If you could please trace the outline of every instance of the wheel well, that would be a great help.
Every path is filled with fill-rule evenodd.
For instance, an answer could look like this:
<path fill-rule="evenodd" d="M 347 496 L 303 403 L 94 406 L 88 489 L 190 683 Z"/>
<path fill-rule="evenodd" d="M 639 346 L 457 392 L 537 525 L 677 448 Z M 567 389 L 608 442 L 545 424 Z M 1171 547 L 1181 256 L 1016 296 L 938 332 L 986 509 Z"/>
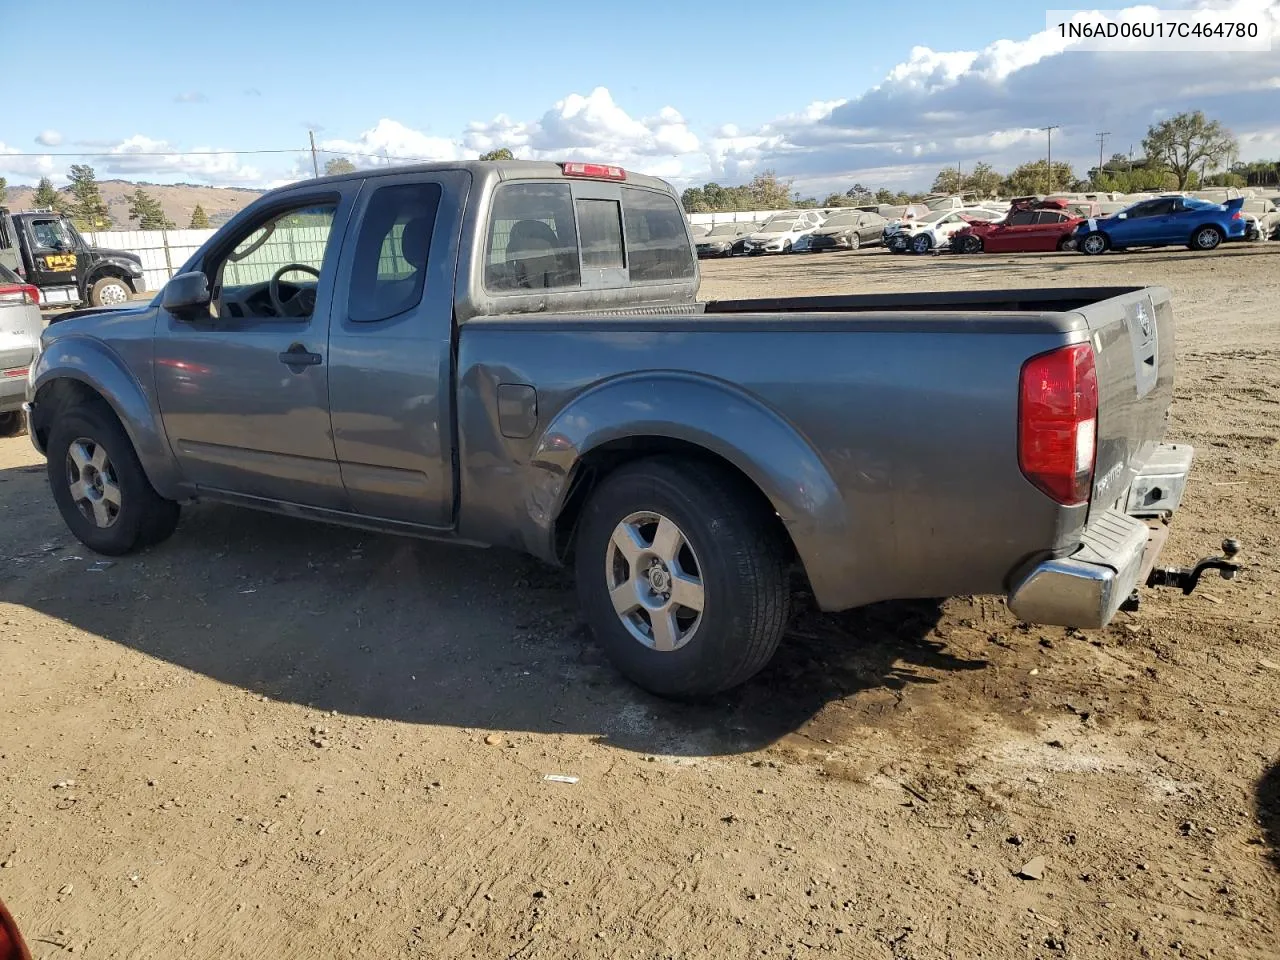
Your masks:
<path fill-rule="evenodd" d="M 1227 234 L 1225 230 L 1218 224 L 1210 222 L 1206 222 L 1198 226 L 1191 231 L 1191 235 L 1193 238 L 1201 231 L 1208 228 L 1212 228 L 1225 238 Z"/>
<path fill-rule="evenodd" d="M 43 385 L 36 394 L 34 410 L 30 426 L 33 437 L 40 450 L 47 451 L 49 436 L 52 426 L 64 411 L 79 405 L 98 405 L 115 417 L 115 413 L 104 397 L 94 389 L 81 381 L 68 378 L 59 378 Z"/>
<path fill-rule="evenodd" d="M 566 564 L 571 560 L 578 520 L 591 494 L 609 474 L 626 464 L 653 456 L 670 455 L 699 460 L 723 472 L 730 483 L 736 484 L 755 502 L 759 515 L 766 522 L 776 524 L 789 551 L 788 562 L 795 562 L 797 555 L 790 533 L 767 497 L 749 477 L 729 460 L 691 442 L 659 436 L 639 436 L 610 442 L 594 449 L 580 459 L 573 472 L 563 506 L 555 521 L 554 544 L 557 557 Z"/>
<path fill-rule="evenodd" d="M 106 277 L 110 277 L 121 280 L 132 290 L 134 289 L 133 277 L 124 269 L 114 264 L 104 264 L 90 273 L 86 279 L 86 288 L 89 289 L 100 280 Z"/>

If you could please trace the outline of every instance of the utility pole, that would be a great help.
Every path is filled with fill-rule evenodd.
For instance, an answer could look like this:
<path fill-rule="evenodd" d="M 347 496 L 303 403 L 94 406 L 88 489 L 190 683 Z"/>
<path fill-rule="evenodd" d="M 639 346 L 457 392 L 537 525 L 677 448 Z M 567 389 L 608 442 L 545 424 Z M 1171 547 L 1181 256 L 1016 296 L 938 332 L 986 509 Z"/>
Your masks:
<path fill-rule="evenodd" d="M 314 136 L 314 132 L 309 130 L 310 148 L 313 165 L 313 170 L 315 177 L 319 177 L 317 150 Z"/>
<path fill-rule="evenodd" d="M 1060 125 L 1050 125 L 1039 129 L 1044 130 L 1047 134 L 1048 141 L 1047 164 L 1047 193 L 1051 193 L 1053 184 L 1052 157 L 1052 149 L 1051 145 L 1052 139 L 1052 130 L 1060 128 Z"/>
<path fill-rule="evenodd" d="M 1099 157 L 1098 174 L 1095 180 L 1095 187 L 1097 184 L 1097 179 L 1101 177 L 1103 173 L 1104 152 L 1105 138 L 1110 135 L 1110 132 L 1098 132 L 1096 135 L 1099 141 Z"/>

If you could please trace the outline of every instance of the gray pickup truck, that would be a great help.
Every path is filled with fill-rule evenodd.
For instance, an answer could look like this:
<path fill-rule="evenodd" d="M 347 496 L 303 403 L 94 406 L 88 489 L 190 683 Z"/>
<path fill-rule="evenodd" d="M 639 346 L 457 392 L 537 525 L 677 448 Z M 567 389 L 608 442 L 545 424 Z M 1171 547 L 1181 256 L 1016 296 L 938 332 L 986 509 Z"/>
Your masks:
<path fill-rule="evenodd" d="M 92 550 L 115 555 L 160 542 L 175 530 L 181 501 L 212 500 L 381 531 L 520 550 L 575 571 L 585 616 L 597 640 L 626 676 L 659 695 L 696 698 L 740 684 L 767 664 L 783 634 L 797 577 L 827 611 L 889 599 L 1000 593 L 1024 621 L 1100 628 L 1148 582 L 1190 587 L 1206 568 L 1234 573 L 1230 557 L 1208 558 L 1193 570 L 1154 569 L 1166 521 L 1180 503 L 1193 457 L 1190 447 L 1162 443 L 1174 379 L 1174 324 L 1168 291 L 1160 288 L 1071 289 L 698 301 L 698 265 L 679 202 L 667 183 L 603 164 L 486 162 L 385 169 L 311 180 L 268 193 L 227 223 L 146 306 L 80 312 L 49 327 L 27 385 L 29 435 L 47 459 L 53 497 L 70 530 Z"/>

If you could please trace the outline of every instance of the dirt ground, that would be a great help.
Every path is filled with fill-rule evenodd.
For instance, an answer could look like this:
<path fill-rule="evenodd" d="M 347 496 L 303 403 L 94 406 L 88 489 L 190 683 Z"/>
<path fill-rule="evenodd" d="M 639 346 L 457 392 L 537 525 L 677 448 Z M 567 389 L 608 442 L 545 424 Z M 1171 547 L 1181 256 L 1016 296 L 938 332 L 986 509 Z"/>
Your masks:
<path fill-rule="evenodd" d="M 1238 535 L 1249 567 L 1232 583 L 1213 578 L 1191 599 L 1164 592 L 1100 633 L 1024 628 L 993 597 L 887 604 L 838 616 L 801 615 L 772 666 L 745 688 L 706 707 L 678 706 L 646 696 L 620 678 L 583 637 L 567 576 L 516 556 L 381 537 L 211 506 L 190 508 L 172 541 L 140 556 L 101 564 L 66 533 L 48 494 L 42 465 L 25 438 L 0 440 L 0 890 L 42 958 L 73 952 L 87 957 L 776 958 L 1276 957 L 1280 952 L 1280 649 L 1277 643 L 1280 507 L 1280 243 L 1201 255 L 1179 250 L 1106 256 L 893 257 L 878 251 L 705 264 L 704 297 L 1001 286 L 1167 284 L 1177 297 L 1179 378 L 1170 436 L 1198 446 L 1197 468 L 1164 560 L 1186 563 Z"/>

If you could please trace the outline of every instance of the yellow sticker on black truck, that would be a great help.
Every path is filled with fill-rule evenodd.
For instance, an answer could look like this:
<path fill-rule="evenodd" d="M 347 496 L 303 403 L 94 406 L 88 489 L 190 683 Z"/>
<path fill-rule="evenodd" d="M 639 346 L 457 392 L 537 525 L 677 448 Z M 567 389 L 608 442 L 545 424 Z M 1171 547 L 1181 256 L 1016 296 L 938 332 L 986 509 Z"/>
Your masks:
<path fill-rule="evenodd" d="M 45 268 L 50 271 L 71 271 L 75 269 L 77 257 L 74 253 L 71 254 L 49 254 L 43 256 Z"/>

